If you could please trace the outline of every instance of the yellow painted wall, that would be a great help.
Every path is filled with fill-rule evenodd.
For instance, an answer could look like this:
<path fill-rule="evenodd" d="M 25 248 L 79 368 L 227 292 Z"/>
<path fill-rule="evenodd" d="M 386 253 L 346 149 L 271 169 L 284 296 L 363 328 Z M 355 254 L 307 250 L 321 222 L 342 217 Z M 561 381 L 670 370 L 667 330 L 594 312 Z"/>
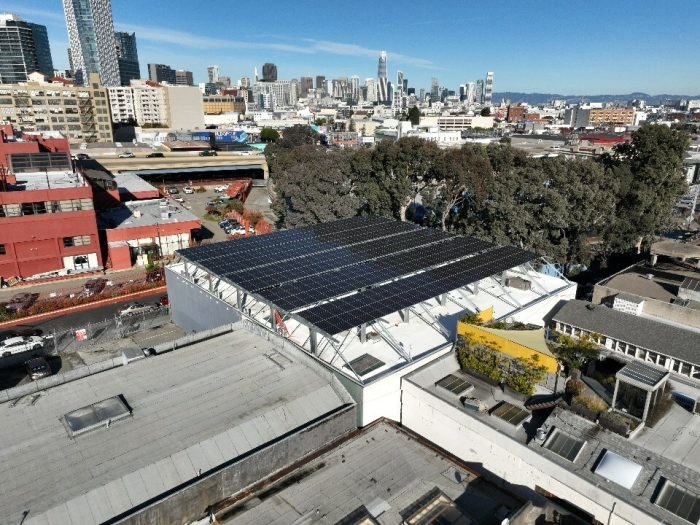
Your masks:
<path fill-rule="evenodd" d="M 476 342 L 481 342 L 497 348 L 502 353 L 512 357 L 518 358 L 531 359 L 533 354 L 537 355 L 539 364 L 544 365 L 549 373 L 556 373 L 558 369 L 558 363 L 556 359 L 550 356 L 541 353 L 534 349 L 519 344 L 482 330 L 479 326 L 458 322 L 457 330 L 458 334 L 462 336 L 466 335 Z"/>

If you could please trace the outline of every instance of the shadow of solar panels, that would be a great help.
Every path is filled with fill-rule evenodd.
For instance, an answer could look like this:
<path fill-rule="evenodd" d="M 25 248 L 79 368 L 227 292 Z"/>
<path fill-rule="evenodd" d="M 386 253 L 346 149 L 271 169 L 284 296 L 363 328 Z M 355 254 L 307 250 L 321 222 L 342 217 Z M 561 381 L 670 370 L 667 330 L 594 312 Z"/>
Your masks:
<path fill-rule="evenodd" d="M 480 240 L 452 237 L 442 241 L 417 247 L 404 245 L 400 246 L 404 251 L 396 252 L 354 265 L 286 283 L 280 286 L 266 289 L 259 293 L 283 310 L 292 310 L 329 299 L 416 272 L 432 266 L 477 253 L 493 246 L 489 243 Z"/>
<path fill-rule="evenodd" d="M 497 417 L 514 426 L 518 426 L 524 422 L 531 414 L 526 410 L 504 401 L 495 408 L 491 413 L 491 415 Z"/>
<path fill-rule="evenodd" d="M 687 521 L 694 524 L 700 523 L 700 495 L 666 479 L 663 479 L 661 488 L 654 503 L 658 506 Z"/>
<path fill-rule="evenodd" d="M 365 354 L 355 359 L 351 360 L 348 364 L 357 375 L 361 377 L 366 375 L 382 367 L 385 363 L 377 358 L 369 354 Z"/>
<path fill-rule="evenodd" d="M 565 433 L 557 428 L 553 428 L 552 432 L 544 444 L 544 447 L 563 458 L 569 461 L 574 462 L 580 452 L 585 445 L 585 441 L 576 438 Z"/>
<path fill-rule="evenodd" d="M 499 247 L 480 255 L 452 263 L 415 275 L 345 297 L 299 312 L 299 316 L 328 334 L 333 335 L 419 303 L 522 264 L 536 258 L 534 254 L 512 247 Z"/>
<path fill-rule="evenodd" d="M 459 395 L 474 387 L 469 382 L 462 378 L 453 374 L 451 374 L 434 383 L 438 386 L 456 395 Z"/>

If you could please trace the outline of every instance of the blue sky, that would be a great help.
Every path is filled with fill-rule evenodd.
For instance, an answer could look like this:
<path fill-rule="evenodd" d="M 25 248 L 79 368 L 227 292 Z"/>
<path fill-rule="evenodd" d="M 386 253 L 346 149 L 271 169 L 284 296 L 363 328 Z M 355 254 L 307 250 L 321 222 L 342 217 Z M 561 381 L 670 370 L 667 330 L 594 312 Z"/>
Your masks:
<path fill-rule="evenodd" d="M 390 79 L 395 79 L 397 69 L 404 70 L 411 86 L 429 88 L 433 76 L 450 89 L 485 76 L 486 71 L 495 71 L 495 91 L 555 92 L 562 94 L 618 94 L 636 92 L 700 95 L 700 57 L 698 53 L 698 3 L 694 0 L 590 0 L 581 3 L 562 0 L 472 0 L 432 2 L 413 0 L 386 2 L 357 0 L 342 3 L 305 0 L 273 0 L 245 2 L 208 2 L 188 0 L 112 0 L 115 29 L 136 32 L 142 75 L 146 74 L 146 63 L 155 62 L 193 71 L 196 81 L 204 81 L 208 64 L 219 64 L 221 73 L 234 79 L 253 75 L 253 68 L 267 62 L 276 62 L 280 79 L 321 74 L 328 78 L 357 75 L 363 78 L 376 76 L 378 51 L 388 50 Z M 0 0 L 0 11 L 17 13 L 27 20 L 47 25 L 55 67 L 67 68 L 67 36 L 61 0 Z"/>

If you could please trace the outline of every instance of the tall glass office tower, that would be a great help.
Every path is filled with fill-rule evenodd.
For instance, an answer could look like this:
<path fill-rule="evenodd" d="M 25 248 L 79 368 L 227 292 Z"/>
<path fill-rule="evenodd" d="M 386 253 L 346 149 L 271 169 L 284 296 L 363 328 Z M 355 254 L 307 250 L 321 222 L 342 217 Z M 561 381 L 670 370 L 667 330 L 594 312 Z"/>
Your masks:
<path fill-rule="evenodd" d="M 46 28 L 42 25 L 26 22 L 17 16 L 10 14 L 0 14 L 0 83 L 14 84 L 20 82 L 26 82 L 29 74 L 38 71 L 48 76 L 53 76 L 53 66 Z"/>
<path fill-rule="evenodd" d="M 111 5 L 111 0 L 63 0 L 64 9 L 68 31 L 72 61 L 77 82 L 84 84 L 92 73 L 99 74 L 102 85 L 109 86 L 117 86 L 121 85 Z"/>
<path fill-rule="evenodd" d="M 121 32 L 115 32 L 115 38 L 117 45 L 117 53 L 120 76 L 120 81 L 122 86 L 129 86 L 132 79 L 140 79 L 140 67 L 138 57 L 135 33 Z"/>
<path fill-rule="evenodd" d="M 378 72 L 377 95 L 379 103 L 385 103 L 389 101 L 387 70 L 387 55 L 386 51 L 381 51 L 378 63 Z"/>

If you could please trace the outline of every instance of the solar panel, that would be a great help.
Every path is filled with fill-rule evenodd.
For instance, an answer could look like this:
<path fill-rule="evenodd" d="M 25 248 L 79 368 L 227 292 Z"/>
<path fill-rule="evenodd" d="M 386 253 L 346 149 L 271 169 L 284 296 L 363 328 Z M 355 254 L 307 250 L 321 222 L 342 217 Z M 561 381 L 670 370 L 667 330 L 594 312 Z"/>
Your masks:
<path fill-rule="evenodd" d="M 436 385 L 449 391 L 456 395 L 459 395 L 468 390 L 472 389 L 474 387 L 469 382 L 462 378 L 453 374 L 450 374 L 435 383 Z"/>
<path fill-rule="evenodd" d="M 654 503 L 658 506 L 691 523 L 696 524 L 700 522 L 700 495 L 666 479 L 662 479 L 663 484 Z"/>
<path fill-rule="evenodd" d="M 495 408 L 491 414 L 501 419 L 514 426 L 518 426 L 527 419 L 530 415 L 528 411 L 524 409 L 507 402 L 503 402 Z"/>
<path fill-rule="evenodd" d="M 352 360 L 348 363 L 354 372 L 359 376 L 364 376 L 384 365 L 384 362 L 369 354 L 364 354 L 361 356 Z"/>
<path fill-rule="evenodd" d="M 396 252 L 354 265 L 286 283 L 280 286 L 262 290 L 260 294 L 283 310 L 291 311 L 311 304 L 326 300 L 409 274 L 431 266 L 448 262 L 483 250 L 494 246 L 481 240 L 452 237 L 443 242 L 433 243 L 404 251 Z"/>
<path fill-rule="evenodd" d="M 573 463 L 584 446 L 586 442 L 575 438 L 561 431 L 557 428 L 554 428 L 547 440 L 543 446 L 563 458 Z"/>
<path fill-rule="evenodd" d="M 328 334 L 333 335 L 419 303 L 516 266 L 533 259 L 536 255 L 511 247 L 502 247 L 488 251 L 484 254 L 465 259 L 395 281 L 301 311 L 298 315 Z"/>

